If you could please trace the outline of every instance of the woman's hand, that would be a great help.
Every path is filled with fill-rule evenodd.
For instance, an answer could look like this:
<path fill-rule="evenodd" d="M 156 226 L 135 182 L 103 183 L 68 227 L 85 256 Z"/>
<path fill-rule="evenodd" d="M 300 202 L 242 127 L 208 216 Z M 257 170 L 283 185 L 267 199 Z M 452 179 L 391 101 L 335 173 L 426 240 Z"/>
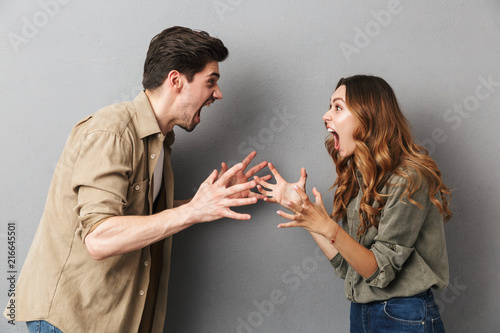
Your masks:
<path fill-rule="evenodd" d="M 272 164 L 273 163 L 268 163 L 269 168 L 276 180 L 276 184 L 271 184 L 265 181 L 266 179 L 254 176 L 254 180 L 258 183 L 257 188 L 260 193 L 265 196 L 264 201 L 272 203 L 278 203 L 287 209 L 288 202 L 294 202 L 298 204 L 302 203 L 300 195 L 294 190 L 294 186 L 296 186 L 304 191 L 306 183 L 307 175 L 304 168 L 301 169 L 301 175 L 298 182 L 291 184 L 289 183 L 283 178 Z"/>
<path fill-rule="evenodd" d="M 302 227 L 307 230 L 324 236 L 328 239 L 332 239 L 332 235 L 334 235 L 339 227 L 330 217 L 323 204 L 321 194 L 313 187 L 313 193 L 317 202 L 312 203 L 305 192 L 299 186 L 294 186 L 294 189 L 301 199 L 302 203 L 298 204 L 290 201 L 284 206 L 293 212 L 293 214 L 289 214 L 279 210 L 277 214 L 291 221 L 287 223 L 282 223 L 278 225 L 279 228 L 298 227 Z"/>

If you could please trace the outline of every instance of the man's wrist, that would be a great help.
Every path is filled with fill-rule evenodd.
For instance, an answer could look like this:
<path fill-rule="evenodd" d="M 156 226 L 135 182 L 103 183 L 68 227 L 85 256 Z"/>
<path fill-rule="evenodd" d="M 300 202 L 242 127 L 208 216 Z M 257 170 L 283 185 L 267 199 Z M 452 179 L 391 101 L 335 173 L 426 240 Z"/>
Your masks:
<path fill-rule="evenodd" d="M 197 217 L 197 212 L 195 208 L 192 204 L 190 199 L 189 202 L 186 203 L 176 208 L 180 211 L 183 217 L 184 223 L 189 226 L 193 225 L 199 222 L 199 220 Z"/>

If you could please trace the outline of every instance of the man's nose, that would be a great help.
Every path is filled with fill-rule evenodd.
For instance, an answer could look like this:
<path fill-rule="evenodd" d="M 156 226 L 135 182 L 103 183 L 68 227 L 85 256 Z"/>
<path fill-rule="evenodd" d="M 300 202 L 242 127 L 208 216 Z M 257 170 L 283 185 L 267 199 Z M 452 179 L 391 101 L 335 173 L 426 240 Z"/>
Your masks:
<path fill-rule="evenodd" d="M 217 85 L 216 89 L 213 93 L 213 95 L 214 99 L 219 100 L 221 100 L 223 97 L 223 95 L 219 86 Z"/>

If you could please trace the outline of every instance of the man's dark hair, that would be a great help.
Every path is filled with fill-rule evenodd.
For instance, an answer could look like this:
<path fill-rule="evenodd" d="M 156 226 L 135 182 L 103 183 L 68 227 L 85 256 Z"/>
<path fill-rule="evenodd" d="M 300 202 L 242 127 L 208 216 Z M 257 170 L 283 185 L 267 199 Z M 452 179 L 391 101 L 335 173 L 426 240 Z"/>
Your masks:
<path fill-rule="evenodd" d="M 151 39 L 144 66 L 143 83 L 143 89 L 154 90 L 163 84 L 170 71 L 175 70 L 186 76 L 189 82 L 191 82 L 195 74 L 202 71 L 209 62 L 215 61 L 220 62 L 226 59 L 228 55 L 228 51 L 220 39 L 210 36 L 206 31 L 195 31 L 191 29 L 178 26 L 174 26 L 163 31 Z"/>

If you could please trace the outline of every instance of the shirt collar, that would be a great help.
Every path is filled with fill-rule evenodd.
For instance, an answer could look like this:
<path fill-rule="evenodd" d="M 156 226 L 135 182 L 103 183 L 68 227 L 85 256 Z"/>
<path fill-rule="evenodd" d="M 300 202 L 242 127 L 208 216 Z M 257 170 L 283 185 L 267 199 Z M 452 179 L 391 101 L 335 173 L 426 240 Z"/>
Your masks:
<path fill-rule="evenodd" d="M 358 183 L 361 189 L 362 187 L 363 189 L 363 178 L 361 173 L 359 169 L 356 169 L 355 173 Z"/>
<path fill-rule="evenodd" d="M 148 98 L 144 91 L 141 91 L 138 95 L 133 101 L 137 114 L 137 118 L 138 126 L 137 130 L 140 137 L 142 139 L 148 136 L 156 134 L 164 140 L 170 146 L 175 140 L 175 135 L 172 129 L 165 137 L 161 133 L 158 122 L 155 115 Z"/>

